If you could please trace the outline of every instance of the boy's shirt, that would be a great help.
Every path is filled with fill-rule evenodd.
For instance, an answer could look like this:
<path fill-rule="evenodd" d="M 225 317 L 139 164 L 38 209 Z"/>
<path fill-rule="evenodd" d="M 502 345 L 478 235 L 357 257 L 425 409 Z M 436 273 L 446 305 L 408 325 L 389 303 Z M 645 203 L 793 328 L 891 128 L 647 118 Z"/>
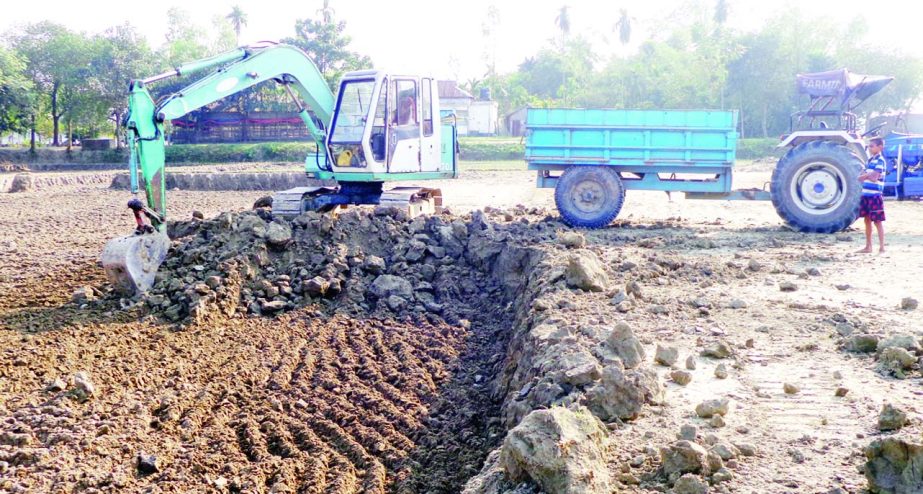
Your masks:
<path fill-rule="evenodd" d="M 870 196 L 881 195 L 884 188 L 884 181 L 886 169 L 886 163 L 880 152 L 878 155 L 871 157 L 866 165 L 865 170 L 866 173 L 878 172 L 879 176 L 877 180 L 871 180 L 867 178 L 863 181 L 863 196 Z"/>

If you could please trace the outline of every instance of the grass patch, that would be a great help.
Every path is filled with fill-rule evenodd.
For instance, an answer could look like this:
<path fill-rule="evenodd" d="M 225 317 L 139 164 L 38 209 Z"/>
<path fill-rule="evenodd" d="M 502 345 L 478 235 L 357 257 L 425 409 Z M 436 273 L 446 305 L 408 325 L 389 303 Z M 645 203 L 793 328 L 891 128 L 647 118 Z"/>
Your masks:
<path fill-rule="evenodd" d="M 460 159 L 470 161 L 493 161 L 520 160 L 524 159 L 525 149 L 524 141 L 519 138 L 511 138 L 507 137 L 501 138 L 486 137 L 482 138 L 467 138 L 463 137 L 459 139 L 459 145 Z"/>
<path fill-rule="evenodd" d="M 483 161 L 471 161 L 459 160 L 459 171 L 524 171 L 528 169 L 524 160 Z"/>
<path fill-rule="evenodd" d="M 266 142 L 260 143 L 208 144 L 190 144 L 172 145 L 165 148 L 166 164 L 200 164 L 266 162 L 303 162 L 306 157 L 315 153 L 316 148 L 313 142 Z M 524 168 L 525 140 L 519 137 L 462 137 L 459 141 L 460 160 L 467 162 L 484 162 L 484 167 L 467 169 L 500 170 L 517 169 L 509 163 L 519 162 Z M 40 148 L 34 155 L 24 148 L 0 149 L 0 162 L 19 164 L 41 163 L 46 164 L 87 164 L 128 163 L 127 149 L 99 151 L 86 151 L 75 147 L 69 154 L 64 148 Z M 776 147 L 777 139 L 740 139 L 738 143 L 737 160 L 752 160 L 770 157 L 779 158 L 785 150 Z"/>
<path fill-rule="evenodd" d="M 742 139 L 738 140 L 736 156 L 737 160 L 753 160 L 770 157 L 775 158 L 779 158 L 787 150 L 777 147 L 780 141 L 774 138 L 753 138 L 751 139 Z"/>

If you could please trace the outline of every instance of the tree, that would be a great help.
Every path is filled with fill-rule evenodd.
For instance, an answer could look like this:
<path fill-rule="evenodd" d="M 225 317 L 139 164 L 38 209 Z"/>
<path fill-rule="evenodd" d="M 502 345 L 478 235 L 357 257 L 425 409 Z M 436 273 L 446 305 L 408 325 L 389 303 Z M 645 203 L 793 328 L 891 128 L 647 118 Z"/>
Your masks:
<path fill-rule="evenodd" d="M 133 27 L 127 23 L 110 28 L 95 38 L 96 48 L 91 64 L 99 96 L 103 104 L 101 105 L 106 117 L 113 121 L 117 147 L 121 147 L 121 122 L 127 111 L 128 84 L 130 80 L 140 78 L 154 72 L 157 62 L 144 37 Z"/>
<path fill-rule="evenodd" d="M 328 23 L 328 24 L 333 22 L 333 18 L 335 11 L 329 4 L 329 0 L 324 0 L 322 8 L 318 9 L 317 13 L 320 14 L 321 19 L 324 23 Z"/>
<path fill-rule="evenodd" d="M 491 76 L 496 74 L 497 27 L 500 21 L 499 9 L 493 4 L 488 7 L 486 18 L 482 24 L 482 38 L 485 43 L 484 50 L 484 57 L 487 62 L 487 73 Z"/>
<path fill-rule="evenodd" d="M 60 145 L 60 120 L 70 108 L 69 98 L 85 80 L 87 66 L 89 62 L 88 38 L 82 34 L 73 32 L 61 25 L 46 21 L 25 26 L 21 32 L 11 37 L 13 47 L 26 61 L 26 71 L 35 87 L 47 101 L 47 105 L 53 124 L 53 145 Z"/>
<path fill-rule="evenodd" d="M 559 8 L 559 12 L 555 20 L 556 25 L 560 29 L 562 36 L 562 40 L 561 45 L 563 49 L 567 41 L 567 37 L 570 33 L 571 25 L 569 10 L 569 6 L 565 5 Z"/>
<path fill-rule="evenodd" d="M 177 7 L 172 7 L 167 10 L 168 25 L 167 23 L 166 44 L 160 48 L 161 58 L 170 68 L 176 67 L 186 62 L 206 57 L 210 51 L 208 45 L 202 41 L 209 39 L 206 33 L 192 21 L 188 13 Z"/>
<path fill-rule="evenodd" d="M 616 22 L 614 28 L 619 34 L 619 39 L 622 45 L 626 45 L 630 42 L 632 31 L 631 18 L 628 13 L 627 9 L 621 7 L 620 11 L 619 18 Z"/>
<path fill-rule="evenodd" d="M 724 24 L 727 20 L 729 12 L 729 6 L 727 0 L 717 0 L 716 3 L 714 15 L 714 22 L 720 26 Z"/>
<path fill-rule="evenodd" d="M 337 84 L 343 73 L 372 65 L 369 57 L 360 55 L 348 49 L 352 37 L 345 34 L 346 25 L 344 21 L 335 21 L 333 13 L 326 1 L 321 20 L 307 19 L 300 19 L 295 22 L 296 37 L 288 38 L 282 41 L 294 45 L 304 50 L 324 76 L 331 89 L 335 89 Z"/>
<path fill-rule="evenodd" d="M 21 132 L 27 130 L 30 125 L 30 118 L 34 96 L 32 83 L 26 75 L 26 63 L 14 53 L 0 46 L 0 134 L 7 132 Z"/>
<path fill-rule="evenodd" d="M 248 21 L 246 13 L 237 5 L 234 5 L 231 12 L 225 17 L 230 21 L 235 33 L 237 45 L 240 45 L 240 35 L 242 27 L 246 26 Z"/>

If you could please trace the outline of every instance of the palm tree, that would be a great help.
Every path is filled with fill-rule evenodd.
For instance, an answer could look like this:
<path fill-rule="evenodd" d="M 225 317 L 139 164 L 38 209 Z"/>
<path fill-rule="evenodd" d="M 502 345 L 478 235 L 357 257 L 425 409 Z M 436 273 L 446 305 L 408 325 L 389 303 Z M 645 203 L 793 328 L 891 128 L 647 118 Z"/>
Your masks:
<path fill-rule="evenodd" d="M 569 13 L 569 6 L 565 5 L 560 8 L 559 13 L 555 20 L 556 24 L 562 33 L 562 47 L 566 44 L 566 40 L 569 33 L 571 27 Z"/>
<path fill-rule="evenodd" d="M 729 6 L 727 0 L 717 0 L 716 7 L 714 15 L 714 19 L 717 24 L 722 25 L 726 22 L 728 16 L 729 10 Z"/>
<path fill-rule="evenodd" d="M 329 0 L 323 0 L 323 7 L 317 11 L 320 14 L 324 24 L 329 24 L 332 22 L 334 11 L 329 5 Z"/>
<path fill-rule="evenodd" d="M 624 45 L 628 44 L 631 38 L 631 18 L 628 14 L 627 9 L 621 7 L 619 17 L 613 29 L 618 31 L 620 42 Z"/>
<path fill-rule="evenodd" d="M 231 12 L 225 17 L 230 20 L 236 35 L 238 46 L 240 43 L 240 38 L 241 28 L 247 25 L 247 15 L 238 5 L 234 5 Z"/>

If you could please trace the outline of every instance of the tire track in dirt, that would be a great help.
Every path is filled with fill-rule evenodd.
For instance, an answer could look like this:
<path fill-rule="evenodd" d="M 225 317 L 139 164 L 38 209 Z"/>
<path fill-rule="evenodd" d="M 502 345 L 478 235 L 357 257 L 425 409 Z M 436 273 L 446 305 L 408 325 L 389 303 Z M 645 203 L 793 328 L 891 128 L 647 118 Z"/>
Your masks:
<path fill-rule="evenodd" d="M 27 371 L 56 353 L 79 347 L 81 358 L 58 366 L 66 376 L 80 367 L 88 368 L 104 395 L 83 404 L 72 402 L 63 391 L 50 399 L 79 411 L 74 437 L 94 436 L 98 425 L 91 417 L 105 416 L 118 433 L 94 438 L 95 447 L 114 450 L 116 484 L 130 490 L 158 484 L 165 491 L 192 491 L 220 479 L 230 490 L 275 490 L 279 492 L 388 493 L 395 479 L 409 476 L 414 464 L 406 463 L 420 444 L 428 413 L 457 366 L 460 350 L 466 348 L 468 330 L 420 321 L 357 320 L 340 316 L 316 318 L 312 309 L 294 311 L 274 319 L 256 318 L 228 320 L 222 327 L 194 328 L 175 333 L 145 322 L 94 325 L 95 344 L 87 345 L 87 333 L 60 332 L 56 341 L 46 340 L 16 372 Z M 48 395 L 36 386 L 31 398 L 8 403 L 13 413 L 34 418 L 34 426 L 19 424 L 41 447 L 50 435 L 35 428 L 48 419 L 42 410 L 28 408 L 37 399 L 48 400 Z M 141 477 L 134 474 L 132 457 L 139 449 L 158 453 L 163 463 L 162 472 Z M 75 460 L 80 456 L 78 440 L 56 445 L 57 455 Z M 27 487 L 40 491 L 52 488 L 45 476 L 34 476 Z M 127 445 L 121 435 L 129 431 L 134 438 Z"/>

